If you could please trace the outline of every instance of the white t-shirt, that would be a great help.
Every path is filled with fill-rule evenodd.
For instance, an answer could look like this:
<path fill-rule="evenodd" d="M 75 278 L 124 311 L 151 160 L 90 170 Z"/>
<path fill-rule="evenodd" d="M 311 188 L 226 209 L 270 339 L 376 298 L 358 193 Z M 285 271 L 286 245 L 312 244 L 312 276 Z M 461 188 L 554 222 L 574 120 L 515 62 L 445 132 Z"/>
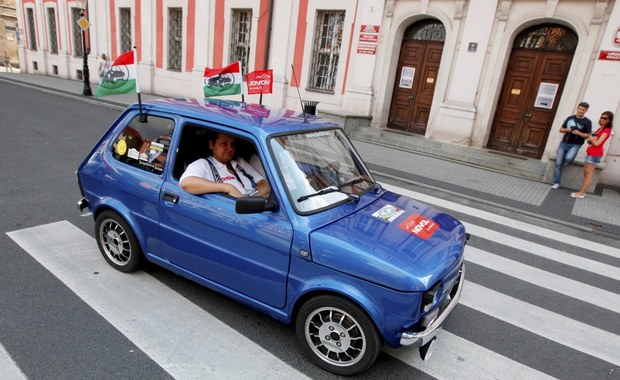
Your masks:
<path fill-rule="evenodd" d="M 208 159 L 212 162 L 217 171 L 222 183 L 228 183 L 233 185 L 243 194 L 252 191 L 257 183 L 265 178 L 254 169 L 251 165 L 241 158 L 237 160 L 231 160 L 230 162 L 235 171 L 237 176 L 229 171 L 225 164 L 219 162 L 211 155 Z M 190 164 L 180 178 L 180 184 L 186 177 L 197 177 L 204 178 L 211 181 L 216 182 L 210 165 L 207 159 L 201 158 L 195 161 Z"/>

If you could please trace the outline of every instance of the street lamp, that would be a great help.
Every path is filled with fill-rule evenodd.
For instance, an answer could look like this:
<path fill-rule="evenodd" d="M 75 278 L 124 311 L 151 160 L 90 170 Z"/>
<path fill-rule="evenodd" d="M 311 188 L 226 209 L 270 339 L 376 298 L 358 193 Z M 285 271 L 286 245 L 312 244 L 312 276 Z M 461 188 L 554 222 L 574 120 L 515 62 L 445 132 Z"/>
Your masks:
<path fill-rule="evenodd" d="M 83 56 L 83 80 L 84 84 L 83 91 L 83 95 L 88 96 L 92 96 L 92 92 L 90 87 L 90 83 L 89 79 L 90 79 L 88 63 L 88 56 L 86 40 L 86 28 L 82 26 L 82 34 Z M 85 15 L 84 11 L 86 9 L 82 8 L 80 16 L 80 20 L 85 19 Z M 85 7 L 88 4 L 85 2 Z M 88 22 L 85 23 L 88 25 Z"/>

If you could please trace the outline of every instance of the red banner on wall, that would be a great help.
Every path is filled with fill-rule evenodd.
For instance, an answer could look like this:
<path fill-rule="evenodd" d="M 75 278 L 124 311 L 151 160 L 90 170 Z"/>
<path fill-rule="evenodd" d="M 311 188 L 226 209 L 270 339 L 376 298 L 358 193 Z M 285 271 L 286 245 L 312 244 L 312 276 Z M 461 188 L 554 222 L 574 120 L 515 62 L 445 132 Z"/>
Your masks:
<path fill-rule="evenodd" d="M 599 53 L 599 60 L 603 60 L 620 61 L 620 51 L 607 51 L 601 50 Z"/>
<path fill-rule="evenodd" d="M 246 79 L 248 88 L 248 94 L 255 94 L 272 93 L 273 71 L 270 69 L 266 70 L 254 71 L 246 75 Z"/>

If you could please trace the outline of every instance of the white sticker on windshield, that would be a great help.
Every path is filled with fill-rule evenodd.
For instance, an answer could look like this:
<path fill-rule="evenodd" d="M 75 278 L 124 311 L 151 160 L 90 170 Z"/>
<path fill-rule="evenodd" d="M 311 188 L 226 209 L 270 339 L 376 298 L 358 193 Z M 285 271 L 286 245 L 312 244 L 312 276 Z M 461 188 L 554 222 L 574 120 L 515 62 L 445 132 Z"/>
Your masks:
<path fill-rule="evenodd" d="M 372 214 L 372 216 L 383 220 L 388 222 L 392 222 L 397 218 L 404 213 L 404 210 L 394 206 L 390 205 L 385 205 L 379 210 Z"/>

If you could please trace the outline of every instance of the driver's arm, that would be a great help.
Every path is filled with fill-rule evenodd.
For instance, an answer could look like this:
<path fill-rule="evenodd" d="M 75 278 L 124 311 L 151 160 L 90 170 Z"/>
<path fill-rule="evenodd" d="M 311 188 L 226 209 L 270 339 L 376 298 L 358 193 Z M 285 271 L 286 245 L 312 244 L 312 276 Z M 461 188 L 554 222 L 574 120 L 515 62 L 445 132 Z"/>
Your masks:
<path fill-rule="evenodd" d="M 224 193 L 237 198 L 244 196 L 235 186 L 225 183 L 214 182 L 200 177 L 192 176 L 188 176 L 181 181 L 180 186 L 186 191 L 193 194 L 218 193 Z"/>

